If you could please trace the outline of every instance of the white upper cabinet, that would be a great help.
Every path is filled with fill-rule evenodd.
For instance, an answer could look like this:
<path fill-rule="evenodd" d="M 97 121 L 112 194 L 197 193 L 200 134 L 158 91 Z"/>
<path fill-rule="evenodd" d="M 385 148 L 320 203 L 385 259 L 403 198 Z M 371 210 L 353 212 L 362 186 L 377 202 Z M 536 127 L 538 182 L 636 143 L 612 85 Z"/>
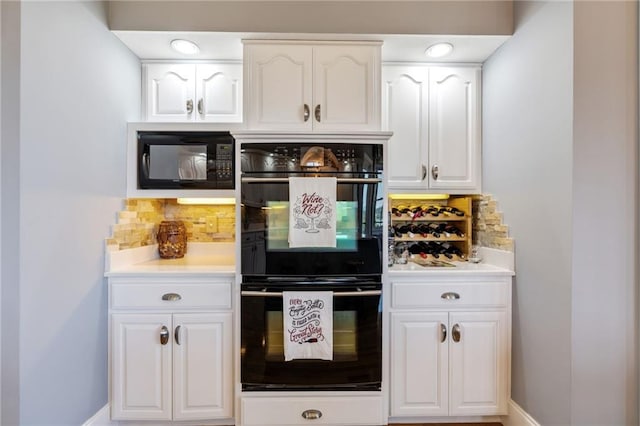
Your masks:
<path fill-rule="evenodd" d="M 335 46 L 314 46 L 313 69 L 314 129 L 321 130 L 380 130 L 380 92 L 379 88 L 380 70 L 380 45 L 348 46 L 341 45 Z"/>
<path fill-rule="evenodd" d="M 244 44 L 244 59 L 245 63 L 247 124 L 249 128 L 296 130 L 311 130 L 313 122 L 311 118 L 312 96 L 312 51 L 308 46 L 298 45 L 286 45 Z"/>
<path fill-rule="evenodd" d="M 290 42 L 273 42 L 245 41 L 244 51 L 246 98 L 246 119 L 248 128 L 266 130 L 323 131 L 380 130 L 380 43 L 374 42 L 352 43 L 338 42 L 326 44 L 313 44 Z"/>
<path fill-rule="evenodd" d="M 242 64 L 229 63 L 170 64 L 162 63 L 143 64 L 144 105 L 145 109 L 144 115 L 147 121 L 210 122 L 226 122 L 233 123 L 242 121 Z"/>
<path fill-rule="evenodd" d="M 481 188 L 480 69 L 476 67 L 448 67 L 417 65 L 390 65 L 383 66 L 383 129 L 395 132 L 389 143 L 388 165 L 389 189 L 403 191 L 427 190 L 431 192 L 470 193 L 481 193 Z"/>
<path fill-rule="evenodd" d="M 428 69 L 418 66 L 395 66 L 391 65 L 383 67 L 383 88 L 382 92 L 383 106 L 383 129 L 394 131 L 388 145 L 388 159 L 387 163 L 389 188 L 417 189 L 427 189 L 428 138 Z"/>
<path fill-rule="evenodd" d="M 429 70 L 430 107 L 429 122 L 429 161 L 430 187 L 444 189 L 461 189 L 479 192 L 481 175 L 480 164 L 481 158 L 480 105 L 480 70 L 476 68 L 444 68 L 434 67 Z"/>

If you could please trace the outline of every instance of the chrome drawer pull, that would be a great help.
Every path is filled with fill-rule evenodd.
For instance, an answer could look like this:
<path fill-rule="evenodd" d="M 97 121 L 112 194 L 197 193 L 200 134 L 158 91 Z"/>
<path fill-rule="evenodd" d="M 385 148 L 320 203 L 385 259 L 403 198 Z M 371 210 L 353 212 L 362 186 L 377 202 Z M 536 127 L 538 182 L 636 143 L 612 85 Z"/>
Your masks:
<path fill-rule="evenodd" d="M 177 301 L 181 300 L 181 296 L 179 294 L 175 293 L 167 293 L 162 296 L 162 300 L 169 301 Z"/>
<path fill-rule="evenodd" d="M 444 324 L 440 324 L 441 330 L 441 343 L 444 343 L 446 340 L 447 334 L 447 330 L 445 325 Z"/>
<path fill-rule="evenodd" d="M 302 413 L 302 417 L 307 420 L 313 420 L 320 419 L 322 416 L 322 412 L 318 410 L 312 409 L 308 410 L 306 410 Z"/>
<path fill-rule="evenodd" d="M 447 300 L 455 300 L 460 299 L 460 295 L 458 293 L 452 292 L 446 292 L 441 295 L 441 298 Z"/>

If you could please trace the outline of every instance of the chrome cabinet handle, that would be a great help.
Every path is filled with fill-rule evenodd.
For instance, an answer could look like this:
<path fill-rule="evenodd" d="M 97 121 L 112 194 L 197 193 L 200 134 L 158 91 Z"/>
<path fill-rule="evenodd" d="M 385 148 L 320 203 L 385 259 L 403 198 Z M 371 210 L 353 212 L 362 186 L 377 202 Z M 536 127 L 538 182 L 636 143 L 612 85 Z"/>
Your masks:
<path fill-rule="evenodd" d="M 302 413 L 302 417 L 307 420 L 316 420 L 321 418 L 323 413 L 319 410 L 313 409 L 308 409 L 310 410 L 306 410 Z"/>
<path fill-rule="evenodd" d="M 165 345 L 168 343 L 169 337 L 169 331 L 167 327 L 166 326 L 162 326 L 160 334 L 160 341 L 161 345 Z"/>
<path fill-rule="evenodd" d="M 321 107 L 319 103 L 315 108 L 314 114 L 315 112 L 315 118 L 317 122 L 321 122 Z"/>
<path fill-rule="evenodd" d="M 427 169 L 425 165 L 422 165 L 422 180 L 424 181 L 427 175 Z"/>
<path fill-rule="evenodd" d="M 303 114 L 304 122 L 306 122 L 309 120 L 310 114 L 310 109 L 308 104 L 304 104 L 303 107 Z"/>
<path fill-rule="evenodd" d="M 178 325 L 175 330 L 174 333 L 174 337 L 176 344 L 180 345 L 180 333 L 181 327 L 182 326 Z"/>
<path fill-rule="evenodd" d="M 188 99 L 186 102 L 186 109 L 188 114 L 191 114 L 193 111 L 193 101 L 192 99 Z"/>
<path fill-rule="evenodd" d="M 439 169 L 438 165 L 433 165 L 431 171 L 432 178 L 435 180 L 437 180 L 439 175 Z"/>
<path fill-rule="evenodd" d="M 447 330 L 445 325 L 444 324 L 440 324 L 441 330 L 441 343 L 444 343 L 446 340 L 447 334 Z"/>
<path fill-rule="evenodd" d="M 162 300 L 167 301 L 177 301 L 181 300 L 181 295 L 180 295 L 176 293 L 167 293 L 162 296 Z"/>
<path fill-rule="evenodd" d="M 455 343 L 460 342 L 461 338 L 460 330 L 460 326 L 459 324 L 455 324 L 452 329 L 452 338 Z"/>
<path fill-rule="evenodd" d="M 441 298 L 447 300 L 455 300 L 460 299 L 460 295 L 458 293 L 452 292 L 446 292 L 441 295 Z"/>
<path fill-rule="evenodd" d="M 203 98 L 200 98 L 198 101 L 197 105 L 198 113 L 201 115 L 203 115 Z"/>

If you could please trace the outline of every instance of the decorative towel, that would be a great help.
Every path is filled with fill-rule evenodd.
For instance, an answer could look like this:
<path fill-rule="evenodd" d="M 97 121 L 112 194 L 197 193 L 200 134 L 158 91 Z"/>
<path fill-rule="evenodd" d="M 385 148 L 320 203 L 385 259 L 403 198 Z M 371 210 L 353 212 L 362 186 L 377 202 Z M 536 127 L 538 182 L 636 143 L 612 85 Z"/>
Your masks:
<path fill-rule="evenodd" d="M 313 178 L 298 178 L 290 177 L 289 182 L 290 216 L 289 221 L 289 244 L 290 248 L 305 247 L 336 247 L 336 191 L 337 179 L 333 177 Z"/>
<path fill-rule="evenodd" d="M 312 359 L 333 360 L 333 292 L 329 291 L 283 291 L 284 345 L 285 361 L 290 361 L 294 359 Z"/>

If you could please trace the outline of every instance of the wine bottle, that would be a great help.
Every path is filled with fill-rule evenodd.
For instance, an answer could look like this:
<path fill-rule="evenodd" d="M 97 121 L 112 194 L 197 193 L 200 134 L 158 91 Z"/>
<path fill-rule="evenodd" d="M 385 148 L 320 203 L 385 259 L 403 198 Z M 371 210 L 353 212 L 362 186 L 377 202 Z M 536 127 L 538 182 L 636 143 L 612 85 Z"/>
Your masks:
<path fill-rule="evenodd" d="M 451 225 L 446 225 L 445 230 L 446 233 L 450 234 L 454 234 L 458 236 L 459 237 L 463 238 L 465 235 L 460 229 L 455 226 Z"/>

